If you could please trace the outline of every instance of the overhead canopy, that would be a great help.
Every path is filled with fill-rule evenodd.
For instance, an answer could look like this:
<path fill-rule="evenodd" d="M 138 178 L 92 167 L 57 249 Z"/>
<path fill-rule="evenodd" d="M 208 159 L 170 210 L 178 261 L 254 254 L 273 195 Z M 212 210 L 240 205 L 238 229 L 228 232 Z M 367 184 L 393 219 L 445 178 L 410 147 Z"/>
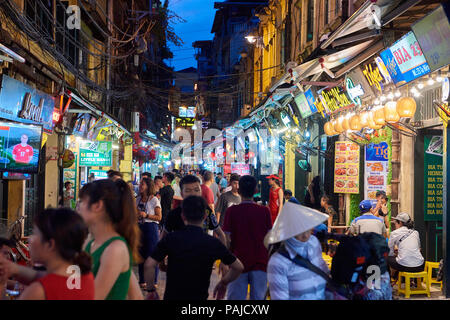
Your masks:
<path fill-rule="evenodd" d="M 394 8 L 402 1 L 400 0 L 379 0 L 374 3 L 370 0 L 366 0 L 356 12 L 337 28 L 333 33 L 329 35 L 327 40 L 320 45 L 320 48 L 325 49 L 337 39 L 363 30 L 374 29 L 380 29 L 382 25 L 382 19 Z M 419 1 L 413 1 L 412 6 Z M 410 0 L 405 2 L 411 2 Z"/>

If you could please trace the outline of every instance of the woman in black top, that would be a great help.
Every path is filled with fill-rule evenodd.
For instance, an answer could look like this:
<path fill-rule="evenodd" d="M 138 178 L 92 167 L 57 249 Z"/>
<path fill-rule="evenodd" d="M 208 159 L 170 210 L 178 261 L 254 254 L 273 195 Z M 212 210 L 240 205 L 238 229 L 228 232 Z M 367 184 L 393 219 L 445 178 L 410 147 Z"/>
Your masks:
<path fill-rule="evenodd" d="M 307 190 L 304 200 L 304 205 L 308 207 L 316 209 L 320 209 L 321 205 L 320 204 L 320 196 L 321 192 L 320 185 L 320 176 L 315 176 L 312 181 L 308 187 Z"/>

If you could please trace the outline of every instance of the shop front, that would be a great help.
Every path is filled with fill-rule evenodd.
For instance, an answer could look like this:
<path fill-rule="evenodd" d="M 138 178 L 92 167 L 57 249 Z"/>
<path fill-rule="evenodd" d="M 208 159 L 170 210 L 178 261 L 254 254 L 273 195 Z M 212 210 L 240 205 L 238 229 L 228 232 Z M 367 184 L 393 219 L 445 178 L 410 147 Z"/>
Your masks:
<path fill-rule="evenodd" d="M 73 92 L 69 92 L 66 97 L 67 101 L 64 105 L 68 106 L 63 114 L 63 125 L 67 130 L 64 138 L 60 164 L 63 178 L 60 185 L 60 198 L 64 199 L 71 191 L 73 198 L 61 203 L 74 208 L 79 191 L 86 183 L 107 178 L 107 172 L 112 169 L 121 172 L 125 181 L 131 180 L 133 175 L 132 160 L 132 141 L 130 133 L 114 119 L 98 109 Z M 70 187 L 66 186 L 66 182 L 70 182 Z"/>
<path fill-rule="evenodd" d="M 55 106 L 55 98 L 24 83 L 6 75 L 1 75 L 0 102 L 0 160 L 1 182 L 0 186 L 1 202 L 1 218 L 3 224 L 9 224 L 22 215 L 26 215 L 25 226 L 25 235 L 28 235 L 32 227 L 32 222 L 34 214 L 45 207 L 51 194 L 57 194 L 57 185 L 52 185 L 50 177 L 58 171 L 53 167 L 56 162 L 56 148 L 57 136 L 53 133 L 54 123 L 53 117 Z"/>

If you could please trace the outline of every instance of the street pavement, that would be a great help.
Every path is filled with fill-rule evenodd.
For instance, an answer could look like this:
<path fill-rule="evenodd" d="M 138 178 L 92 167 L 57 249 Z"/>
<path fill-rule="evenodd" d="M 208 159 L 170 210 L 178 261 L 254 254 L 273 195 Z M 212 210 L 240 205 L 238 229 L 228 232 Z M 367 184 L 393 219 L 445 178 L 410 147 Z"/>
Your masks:
<path fill-rule="evenodd" d="M 404 295 L 397 295 L 397 285 L 394 285 L 393 290 L 393 299 L 396 300 L 450 300 L 450 299 L 446 299 L 441 290 L 439 285 L 433 284 L 430 288 L 431 297 L 429 299 L 425 294 L 421 295 L 413 295 L 408 299 L 405 298 Z M 216 267 L 212 272 L 210 283 L 208 300 L 214 300 L 213 295 L 213 291 L 215 286 L 218 282 L 220 280 L 220 276 L 218 274 L 218 268 Z M 159 271 L 157 291 L 161 299 L 163 298 L 166 281 L 166 273 Z M 138 275 L 137 268 L 136 266 L 134 269 L 136 276 Z M 146 296 L 146 292 L 144 292 L 144 297 Z"/>

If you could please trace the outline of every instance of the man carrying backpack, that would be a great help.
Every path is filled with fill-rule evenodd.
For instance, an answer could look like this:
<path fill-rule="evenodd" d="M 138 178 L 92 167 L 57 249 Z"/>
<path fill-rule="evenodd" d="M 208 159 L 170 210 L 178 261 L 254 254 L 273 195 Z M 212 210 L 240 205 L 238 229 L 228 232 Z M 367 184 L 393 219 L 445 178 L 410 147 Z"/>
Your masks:
<path fill-rule="evenodd" d="M 353 220 L 347 233 L 353 235 L 358 235 L 367 232 L 373 232 L 382 235 L 386 238 L 387 236 L 386 227 L 383 219 L 375 216 L 372 212 L 373 205 L 370 200 L 363 200 L 359 205 L 359 209 L 361 215 Z"/>

